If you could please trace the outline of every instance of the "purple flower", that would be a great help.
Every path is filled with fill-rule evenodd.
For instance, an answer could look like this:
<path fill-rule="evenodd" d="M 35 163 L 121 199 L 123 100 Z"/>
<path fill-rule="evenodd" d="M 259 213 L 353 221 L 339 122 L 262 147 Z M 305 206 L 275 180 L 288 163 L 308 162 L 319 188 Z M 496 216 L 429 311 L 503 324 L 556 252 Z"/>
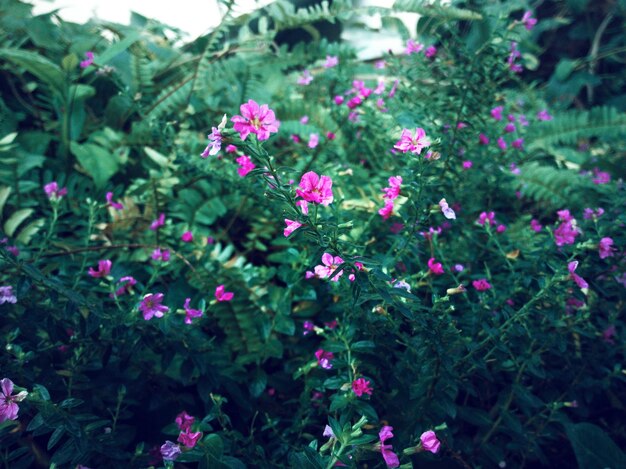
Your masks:
<path fill-rule="evenodd" d="M 322 349 L 318 349 L 315 353 L 317 360 L 319 366 L 324 369 L 331 369 L 333 366 L 331 361 L 334 357 L 334 353 L 325 351 Z"/>
<path fill-rule="evenodd" d="M 93 64 L 94 60 L 94 54 L 92 51 L 88 51 L 86 52 L 85 53 L 86 59 L 80 62 L 80 67 L 82 68 L 86 68 Z"/>
<path fill-rule="evenodd" d="M 309 70 L 304 70 L 303 75 L 298 78 L 297 83 L 300 85 L 306 86 L 310 84 L 313 80 L 313 76 L 310 74 Z"/>
<path fill-rule="evenodd" d="M 12 395 L 14 387 L 14 383 L 8 378 L 0 379 L 0 422 L 3 422 L 7 420 L 16 420 L 18 416 L 19 408 L 17 404 L 27 397 L 28 393 L 26 391 L 22 391 L 16 395 Z"/>
<path fill-rule="evenodd" d="M 195 421 L 195 417 L 190 415 L 185 411 L 183 411 L 177 415 L 175 419 L 175 422 L 180 431 L 184 431 L 191 428 L 191 427 Z"/>
<path fill-rule="evenodd" d="M 386 464 L 388 468 L 395 468 L 399 466 L 399 459 L 397 455 L 392 451 L 392 445 L 386 445 L 385 441 L 391 438 L 394 436 L 392 432 L 393 427 L 389 426 L 385 426 L 379 431 L 380 446 L 381 452 Z"/>
<path fill-rule="evenodd" d="M 154 294 L 150 293 L 145 295 L 138 309 L 143 313 L 144 320 L 150 320 L 153 316 L 158 318 L 163 317 L 165 312 L 169 311 L 169 308 L 166 306 L 161 304 L 164 296 L 162 293 L 158 293 Z"/>
<path fill-rule="evenodd" d="M 503 120 L 502 119 L 503 106 L 498 106 L 491 109 L 491 116 L 497 121 Z"/>
<path fill-rule="evenodd" d="M 553 119 L 553 117 L 549 114 L 547 110 L 542 110 L 538 112 L 537 115 L 538 120 L 543 121 L 548 121 Z"/>
<path fill-rule="evenodd" d="M 605 237 L 600 240 L 599 245 L 599 255 L 601 259 L 605 259 L 606 257 L 610 257 L 614 256 L 615 247 L 614 249 L 613 246 L 614 242 L 612 238 L 608 237 Z"/>
<path fill-rule="evenodd" d="M 160 260 L 164 262 L 165 262 L 169 261 L 170 257 L 170 251 L 167 249 L 161 250 L 161 248 L 157 248 L 152 252 L 151 257 L 154 260 Z"/>
<path fill-rule="evenodd" d="M 424 52 L 425 57 L 430 58 L 434 57 L 436 55 L 437 51 L 436 47 L 432 45 L 427 48 L 426 49 Z"/>
<path fill-rule="evenodd" d="M 521 21 L 524 25 L 526 29 L 530 31 L 537 24 L 537 20 L 536 18 L 532 18 L 532 11 L 526 11 L 523 16 L 521 20 Z"/>
<path fill-rule="evenodd" d="M 491 284 L 486 279 L 482 279 L 474 280 L 472 283 L 473 287 L 478 291 L 485 291 L 492 288 Z"/>
<path fill-rule="evenodd" d="M 14 293 L 13 294 L 12 286 L 1 286 L 0 289 L 0 304 L 9 303 L 15 304 L 17 301 L 17 299 Z"/>
<path fill-rule="evenodd" d="M 202 316 L 203 312 L 202 310 L 196 309 L 192 309 L 189 307 L 190 303 L 190 298 L 186 298 L 184 305 L 184 308 L 186 316 L 184 322 L 187 324 L 191 324 L 193 318 L 197 318 Z"/>
<path fill-rule="evenodd" d="M 164 461 L 174 461 L 182 452 L 179 445 L 171 441 L 167 441 L 161 446 L 160 451 Z"/>
<path fill-rule="evenodd" d="M 212 126 L 212 130 L 211 134 L 208 134 L 207 137 L 209 139 L 209 143 L 200 156 L 204 158 L 215 155 L 220 151 L 222 143 L 222 136 L 218 128 Z"/>
<path fill-rule="evenodd" d="M 121 284 L 116 291 L 114 296 L 120 296 L 131 292 L 132 288 L 138 282 L 131 276 L 121 277 L 117 284 Z"/>
<path fill-rule="evenodd" d="M 339 60 L 337 56 L 331 56 L 327 55 L 325 63 L 322 65 L 326 68 L 331 68 L 337 66 L 339 62 Z"/>
<path fill-rule="evenodd" d="M 438 453 L 441 444 L 436 435 L 434 431 L 430 430 L 423 433 L 420 437 L 421 444 L 423 449 L 432 453 Z"/>
<path fill-rule="evenodd" d="M 571 279 L 582 289 L 587 289 L 589 286 L 587 282 L 581 277 L 577 274 L 575 272 L 578 266 L 578 261 L 573 261 L 568 263 L 568 270 L 570 274 L 570 279 Z"/>
<path fill-rule="evenodd" d="M 165 214 L 161 213 L 158 218 L 153 221 L 150 226 L 150 230 L 156 231 L 157 230 L 165 224 Z"/>
<path fill-rule="evenodd" d="M 276 119 L 274 111 L 270 109 L 267 104 L 259 105 L 253 100 L 249 100 L 248 102 L 241 105 L 240 108 L 241 115 L 235 115 L 230 119 L 234 124 L 233 129 L 239 133 L 242 140 L 245 140 L 250 133 L 255 133 L 259 141 L 269 139 L 270 134 L 278 132 L 280 122 Z"/>
<path fill-rule="evenodd" d="M 111 192 L 107 192 L 106 195 L 106 200 L 108 205 L 117 210 L 123 210 L 124 208 L 123 204 L 119 202 L 114 202 L 113 199 L 113 193 Z"/>
<path fill-rule="evenodd" d="M 94 278 L 101 278 L 105 277 L 110 274 L 112 263 L 110 260 L 98 260 L 98 267 L 96 271 L 91 267 L 89 268 L 88 275 Z"/>
<path fill-rule="evenodd" d="M 44 186 L 44 191 L 49 199 L 50 200 L 59 200 L 67 194 L 67 188 L 63 188 L 59 189 L 57 181 L 52 181 Z"/>

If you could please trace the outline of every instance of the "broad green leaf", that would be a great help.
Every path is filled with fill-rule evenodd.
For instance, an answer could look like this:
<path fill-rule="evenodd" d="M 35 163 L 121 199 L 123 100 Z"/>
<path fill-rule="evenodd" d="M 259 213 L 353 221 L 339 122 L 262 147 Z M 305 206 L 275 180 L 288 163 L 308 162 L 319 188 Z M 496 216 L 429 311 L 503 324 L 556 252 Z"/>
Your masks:
<path fill-rule="evenodd" d="M 44 57 L 34 52 L 17 49 L 0 49 L 0 57 L 20 67 L 22 67 L 50 86 L 51 88 L 62 96 L 65 96 L 65 76 L 61 68 Z"/>
<path fill-rule="evenodd" d="M 32 239 L 34 235 L 36 235 L 45 224 L 45 219 L 39 218 L 30 223 L 25 227 L 20 232 L 16 239 L 20 244 L 28 245 Z"/>
<path fill-rule="evenodd" d="M 0 219 L 2 216 L 2 214 L 4 206 L 11 192 L 11 187 L 7 186 L 2 186 L 4 187 L 0 187 Z"/>
<path fill-rule="evenodd" d="M 32 214 L 34 210 L 30 208 L 26 209 L 22 209 L 15 212 L 11 215 L 9 219 L 5 222 L 4 226 L 4 230 L 8 236 L 12 237 L 15 234 L 16 230 L 21 223 Z"/>
<path fill-rule="evenodd" d="M 583 469 L 610 468 L 614 469 L 626 467 L 626 455 L 604 431 L 598 426 L 588 423 L 575 424 L 565 425 L 566 433 L 574 450 L 579 468 Z"/>
<path fill-rule="evenodd" d="M 137 31 L 130 34 L 123 39 L 113 44 L 100 54 L 96 55 L 95 61 L 98 65 L 102 65 L 106 64 L 116 56 L 124 51 L 141 38 L 141 31 Z"/>
<path fill-rule="evenodd" d="M 98 188 L 102 188 L 106 183 L 119 169 L 119 160 L 117 156 L 111 153 L 106 149 L 98 145 L 88 143 L 83 145 L 72 142 L 70 147 L 72 152 L 86 171 L 93 179 Z"/>

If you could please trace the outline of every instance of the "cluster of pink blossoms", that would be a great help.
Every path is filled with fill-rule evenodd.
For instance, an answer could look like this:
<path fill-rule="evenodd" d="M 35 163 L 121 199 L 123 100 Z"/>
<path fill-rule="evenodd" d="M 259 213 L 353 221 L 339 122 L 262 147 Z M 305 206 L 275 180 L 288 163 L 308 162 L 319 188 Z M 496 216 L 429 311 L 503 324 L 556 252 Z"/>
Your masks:
<path fill-rule="evenodd" d="M 557 246 L 569 245 L 574 243 L 576 237 L 580 232 L 575 219 L 570 213 L 569 210 L 561 210 L 557 212 L 560 223 L 554 231 L 555 242 Z"/>
<path fill-rule="evenodd" d="M 407 55 L 411 55 L 415 53 L 423 52 L 425 57 L 430 58 L 434 57 L 436 55 L 437 51 L 436 47 L 432 45 L 426 48 L 423 44 L 417 42 L 412 39 L 408 39 L 406 43 L 405 54 Z"/>
<path fill-rule="evenodd" d="M 194 448 L 199 440 L 202 436 L 202 432 L 197 431 L 195 432 L 191 430 L 195 422 L 195 418 L 184 411 L 176 416 L 175 422 L 180 432 L 177 441 L 182 444 L 185 448 Z M 175 461 L 182 452 L 181 445 L 175 443 L 167 440 L 160 448 L 160 452 L 164 461 Z"/>
<path fill-rule="evenodd" d="M 491 211 L 489 212 L 481 212 L 478 219 L 475 221 L 482 226 L 487 225 L 492 226 L 496 225 L 496 233 L 502 233 L 506 230 L 506 226 L 497 222 L 495 218 L 495 212 Z"/>
<path fill-rule="evenodd" d="M 385 201 L 385 206 L 378 211 L 378 212 L 385 221 L 393 214 L 394 208 L 394 201 L 399 195 L 401 190 L 402 178 L 401 176 L 393 176 L 388 179 L 389 186 L 382 189 L 384 193 L 383 198 Z"/>
<path fill-rule="evenodd" d="M 303 175 L 300 181 L 299 187 L 296 191 L 296 196 L 301 197 L 304 201 L 328 206 L 334 199 L 332 189 L 332 178 L 323 175 L 321 176 L 311 170 Z"/>
<path fill-rule="evenodd" d="M 44 186 L 44 190 L 49 200 L 54 201 L 61 200 L 63 196 L 67 195 L 67 187 L 59 188 L 57 181 L 52 181 Z"/>

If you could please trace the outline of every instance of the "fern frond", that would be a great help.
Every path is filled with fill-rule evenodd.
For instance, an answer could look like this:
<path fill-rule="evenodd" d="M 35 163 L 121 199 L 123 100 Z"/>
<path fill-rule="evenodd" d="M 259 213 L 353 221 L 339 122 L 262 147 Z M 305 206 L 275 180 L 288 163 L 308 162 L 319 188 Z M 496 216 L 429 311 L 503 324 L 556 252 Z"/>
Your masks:
<path fill-rule="evenodd" d="M 392 8 L 396 11 L 405 12 L 411 12 L 418 13 L 423 16 L 451 20 L 461 20 L 465 21 L 478 20 L 482 20 L 483 18 L 481 14 L 471 10 L 438 4 L 427 4 L 422 0 L 396 0 Z"/>

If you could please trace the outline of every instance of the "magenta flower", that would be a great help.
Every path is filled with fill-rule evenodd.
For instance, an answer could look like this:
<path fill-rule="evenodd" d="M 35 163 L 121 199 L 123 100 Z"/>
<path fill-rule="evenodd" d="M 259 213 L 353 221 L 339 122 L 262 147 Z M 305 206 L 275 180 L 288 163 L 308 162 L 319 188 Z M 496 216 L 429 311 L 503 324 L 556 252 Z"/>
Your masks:
<path fill-rule="evenodd" d="M 503 224 L 499 224 L 496 228 L 496 232 L 498 233 L 502 233 L 506 231 L 506 226 Z"/>
<path fill-rule="evenodd" d="M 397 455 L 392 451 L 392 445 L 386 445 L 385 441 L 391 438 L 394 436 L 392 432 L 393 427 L 389 426 L 385 426 L 379 431 L 380 446 L 381 452 L 386 464 L 388 468 L 395 468 L 399 466 L 399 459 Z"/>
<path fill-rule="evenodd" d="M 252 162 L 250 157 L 246 155 L 242 155 L 235 160 L 239 165 L 237 171 L 240 177 L 244 177 L 257 166 Z"/>
<path fill-rule="evenodd" d="M 326 206 L 333 202 L 332 181 L 330 177 L 324 175 L 320 176 L 314 172 L 311 171 L 304 174 L 301 179 L 299 185 L 299 189 L 296 189 L 296 195 L 303 198 L 305 201 L 320 204 Z"/>
<path fill-rule="evenodd" d="M 258 140 L 267 140 L 271 133 L 276 133 L 280 124 L 275 117 L 274 111 L 270 110 L 266 104 L 260 106 L 253 100 L 249 100 L 248 103 L 242 104 L 240 108 L 241 115 L 232 116 L 231 120 L 234 124 L 233 129 L 239 133 L 242 140 L 245 140 L 251 132 L 257 135 Z"/>
<path fill-rule="evenodd" d="M 286 228 L 284 230 L 284 236 L 287 237 L 291 234 L 297 229 L 302 226 L 302 223 L 293 220 L 287 219 L 285 219 Z"/>
<path fill-rule="evenodd" d="M 465 160 L 467 161 L 463 161 L 462 165 L 463 169 L 467 170 L 472 168 L 473 164 L 474 163 L 470 160 Z"/>
<path fill-rule="evenodd" d="M 377 60 L 374 65 L 376 69 L 384 69 L 386 65 L 386 62 L 383 60 Z"/>
<path fill-rule="evenodd" d="M 507 123 L 504 129 L 506 131 L 504 132 L 510 133 L 515 132 L 516 128 L 514 124 L 512 123 Z"/>
<path fill-rule="evenodd" d="M 579 288 L 583 289 L 587 289 L 589 286 L 587 282 L 581 277 L 577 274 L 575 272 L 578 266 L 578 261 L 573 261 L 568 263 L 568 270 L 570 274 L 570 279 L 571 279 L 576 283 Z"/>
<path fill-rule="evenodd" d="M 532 18 L 532 11 L 526 11 L 523 16 L 521 20 L 521 21 L 524 25 L 526 29 L 530 31 L 537 24 L 537 20 L 536 18 Z"/>
<path fill-rule="evenodd" d="M 333 366 L 331 361 L 334 357 L 334 353 L 325 351 L 322 349 L 318 349 L 315 353 L 316 360 L 319 366 L 324 369 L 331 369 Z"/>
<path fill-rule="evenodd" d="M 297 83 L 300 85 L 306 86 L 310 84 L 313 80 L 313 76 L 310 74 L 309 70 L 304 70 L 303 75 L 298 78 Z"/>
<path fill-rule="evenodd" d="M 14 304 L 17 302 L 17 298 L 13 292 L 13 287 L 11 286 L 1 286 L 0 289 L 0 304 L 9 303 Z"/>
<path fill-rule="evenodd" d="M 150 226 L 150 230 L 155 231 L 157 230 L 165 224 L 165 214 L 161 213 L 158 218 L 153 221 Z"/>
<path fill-rule="evenodd" d="M 507 144 L 503 137 L 499 137 L 497 141 L 497 144 L 500 149 L 504 151 L 505 150 L 507 149 Z"/>
<path fill-rule="evenodd" d="M 427 48 L 426 49 L 424 52 L 425 57 L 430 58 L 434 57 L 436 55 L 437 51 L 436 47 L 432 45 Z"/>
<path fill-rule="evenodd" d="M 88 271 L 88 275 L 94 278 L 101 278 L 105 277 L 110 274 L 112 263 L 110 260 L 98 260 L 98 267 L 95 271 L 91 266 Z"/>
<path fill-rule="evenodd" d="M 472 283 L 473 287 L 478 291 L 485 291 L 492 288 L 491 284 L 486 279 L 482 279 L 474 280 Z"/>
<path fill-rule="evenodd" d="M 181 236 L 181 240 L 186 243 L 189 243 L 193 241 L 193 235 L 191 231 L 185 231 Z"/>
<path fill-rule="evenodd" d="M 67 194 L 67 188 L 63 188 L 59 189 L 57 181 L 52 181 L 44 186 L 44 190 L 49 200 L 59 200 Z"/>
<path fill-rule="evenodd" d="M 518 149 L 522 149 L 524 143 L 524 139 L 523 138 L 519 138 L 517 139 L 516 139 L 511 143 L 513 147 Z"/>
<path fill-rule="evenodd" d="M 536 219 L 532 219 L 530 223 L 530 226 L 533 231 L 537 232 L 537 233 L 541 231 L 543 227 Z"/>
<path fill-rule="evenodd" d="M 410 55 L 414 53 L 418 53 L 422 51 L 424 47 L 424 45 L 420 43 L 416 43 L 413 39 L 409 39 L 406 43 L 406 47 L 405 51 L 406 55 Z"/>
<path fill-rule="evenodd" d="M 523 69 L 521 65 L 515 63 L 515 60 L 521 57 L 521 54 L 517 48 L 518 43 L 514 41 L 511 42 L 510 53 L 507 62 L 509 66 L 509 69 L 515 73 L 520 73 Z"/>
<path fill-rule="evenodd" d="M 202 310 L 196 309 L 191 309 L 190 306 L 190 298 L 186 298 L 184 305 L 184 308 L 186 316 L 184 322 L 187 324 L 192 324 L 192 320 L 195 318 L 198 318 L 202 316 L 203 312 Z"/>
<path fill-rule="evenodd" d="M 373 391 L 370 381 L 363 378 L 356 378 L 352 383 L 352 389 L 354 393 L 357 397 L 361 397 L 364 393 L 365 394 L 371 395 Z"/>
<path fill-rule="evenodd" d="M 601 259 L 605 259 L 606 257 L 610 257 L 614 256 L 615 247 L 613 249 L 614 240 L 609 237 L 603 237 L 599 243 L 599 255 Z"/>
<path fill-rule="evenodd" d="M 423 449 L 430 452 L 436 454 L 439 450 L 441 444 L 436 435 L 434 431 L 430 430 L 423 433 L 420 437 L 421 444 Z"/>
<path fill-rule="evenodd" d="M 477 223 L 484 226 L 486 224 L 491 225 L 495 223 L 495 212 L 491 211 L 489 212 L 482 212 L 479 216 Z"/>
<path fill-rule="evenodd" d="M 225 151 L 228 153 L 233 153 L 237 151 L 237 147 L 234 145 L 230 144 L 226 147 Z"/>
<path fill-rule="evenodd" d="M 232 292 L 226 292 L 225 289 L 225 285 L 221 285 L 217 286 L 215 292 L 215 298 L 216 298 L 218 302 L 223 302 L 230 301 L 234 298 L 234 293 Z"/>
<path fill-rule="evenodd" d="M 491 109 L 491 116 L 497 121 L 503 120 L 502 119 L 502 113 L 504 109 L 503 106 L 498 106 Z"/>
<path fill-rule="evenodd" d="M 409 129 L 403 129 L 400 139 L 394 146 L 394 148 L 405 153 L 410 152 L 414 154 L 420 154 L 423 148 L 430 146 L 430 140 L 426 136 L 425 131 L 421 128 L 416 128 L 414 137 Z"/>
<path fill-rule="evenodd" d="M 154 260 L 160 260 L 164 262 L 166 262 L 170 260 L 170 251 L 167 249 L 161 250 L 161 248 L 157 248 L 152 252 L 151 257 Z"/>
<path fill-rule="evenodd" d="M 339 60 L 337 56 L 332 56 L 326 55 L 326 60 L 323 65 L 326 68 L 331 68 L 337 66 L 339 62 Z"/>
<path fill-rule="evenodd" d="M 209 139 L 209 143 L 200 156 L 204 158 L 215 155 L 220 151 L 222 143 L 222 135 L 219 129 L 213 126 L 211 134 L 208 134 L 207 137 Z"/>
<path fill-rule="evenodd" d="M 153 317 L 159 318 L 163 317 L 164 313 L 169 311 L 169 307 L 162 305 L 162 301 L 164 296 L 162 293 L 158 293 L 154 294 L 150 293 L 145 295 L 140 304 L 139 309 L 143 314 L 144 320 L 149 320 Z"/>
<path fill-rule="evenodd" d="M 304 321 L 303 326 L 303 336 L 305 336 L 315 331 L 315 326 L 313 322 L 311 321 Z"/>
<path fill-rule="evenodd" d="M 543 121 L 548 121 L 553 119 L 553 117 L 549 114 L 547 110 L 542 110 L 538 112 L 537 115 L 538 120 Z"/>
<path fill-rule="evenodd" d="M 164 461 L 174 461 L 182 452 L 179 445 L 168 440 L 160 448 L 160 452 L 162 457 Z"/>
<path fill-rule="evenodd" d="M 480 144 L 484 145 L 488 145 L 490 142 L 489 138 L 485 135 L 486 134 L 481 133 L 479 135 L 479 140 Z"/>
<path fill-rule="evenodd" d="M 191 432 L 189 428 L 179 434 L 177 441 L 183 444 L 186 448 L 191 448 L 195 447 L 195 446 L 202 435 L 202 432 Z"/>
<path fill-rule="evenodd" d="M 319 141 L 319 135 L 316 133 L 311 133 L 309 137 L 308 146 L 310 148 L 314 148 L 318 145 Z"/>
<path fill-rule="evenodd" d="M 554 231 L 555 242 L 557 246 L 569 245 L 574 243 L 576 237 L 580 232 L 577 226 L 576 221 L 570 214 L 568 210 L 562 210 L 557 212 L 559 218 L 562 222 L 557 227 Z"/>
<path fill-rule="evenodd" d="M 589 208 L 585 208 L 583 212 L 583 215 L 584 219 L 596 219 L 603 215 L 604 214 L 604 210 L 603 208 L 599 208 L 594 211 L 593 209 Z"/>
<path fill-rule="evenodd" d="M 80 67 L 84 69 L 88 67 L 93 64 L 94 60 L 94 54 L 92 51 L 88 51 L 86 52 L 85 53 L 86 59 L 80 62 Z"/>
<path fill-rule="evenodd" d="M 190 415 L 185 411 L 183 411 L 177 415 L 175 419 L 175 422 L 180 431 L 185 431 L 191 428 L 191 427 L 195 421 L 195 417 Z"/>
<path fill-rule="evenodd" d="M 106 195 L 106 199 L 108 206 L 109 206 L 117 210 L 123 210 L 124 208 L 123 204 L 119 202 L 114 202 L 113 199 L 113 193 L 111 192 L 107 192 Z"/>
<path fill-rule="evenodd" d="M 608 184 L 611 180 L 611 175 L 607 172 L 599 171 L 599 169 L 595 167 L 593 171 L 595 176 L 593 179 L 593 183 L 599 185 L 604 184 Z"/>
<path fill-rule="evenodd" d="M 131 276 L 126 276 L 121 278 L 118 282 L 119 287 L 115 292 L 114 296 L 119 296 L 130 293 L 132 291 L 132 287 L 138 282 Z"/>
<path fill-rule="evenodd" d="M 435 258 L 430 258 L 428 261 L 428 267 L 430 272 L 435 275 L 442 275 L 444 272 L 444 270 L 441 263 L 436 262 Z"/>
<path fill-rule="evenodd" d="M 439 205 L 443 214 L 444 214 L 445 218 L 450 219 L 456 219 L 456 215 L 454 209 L 450 208 L 445 198 L 443 198 L 439 201 Z"/>
<path fill-rule="evenodd" d="M 346 106 L 350 109 L 353 109 L 357 107 L 361 104 L 362 104 L 362 98 L 358 95 L 353 97 L 347 102 Z"/>
<path fill-rule="evenodd" d="M 341 257 L 337 256 L 333 256 L 328 253 L 324 253 L 322 257 L 322 265 L 317 265 L 314 269 L 315 276 L 319 278 L 329 278 L 331 275 L 344 261 Z M 343 270 L 342 270 L 329 279 L 334 282 L 338 282 L 340 277 L 343 275 Z"/>
<path fill-rule="evenodd" d="M 383 198 L 386 199 L 392 200 L 396 199 L 399 195 L 401 190 L 402 178 L 401 176 L 393 176 L 388 179 L 389 186 L 382 189 L 384 193 Z"/>
<path fill-rule="evenodd" d="M 304 215 L 308 215 L 308 202 L 305 200 L 300 200 L 295 202 L 295 205 L 299 207 Z"/>
<path fill-rule="evenodd" d="M 340 95 L 336 95 L 333 99 L 336 105 L 341 105 L 344 101 L 344 97 Z"/>
<path fill-rule="evenodd" d="M 14 384 L 9 378 L 3 378 L 0 382 L 0 423 L 9 420 L 15 420 L 18 418 L 19 406 L 16 404 L 26 398 L 28 394 L 25 390 L 15 395 L 12 395 L 14 388 Z"/>

